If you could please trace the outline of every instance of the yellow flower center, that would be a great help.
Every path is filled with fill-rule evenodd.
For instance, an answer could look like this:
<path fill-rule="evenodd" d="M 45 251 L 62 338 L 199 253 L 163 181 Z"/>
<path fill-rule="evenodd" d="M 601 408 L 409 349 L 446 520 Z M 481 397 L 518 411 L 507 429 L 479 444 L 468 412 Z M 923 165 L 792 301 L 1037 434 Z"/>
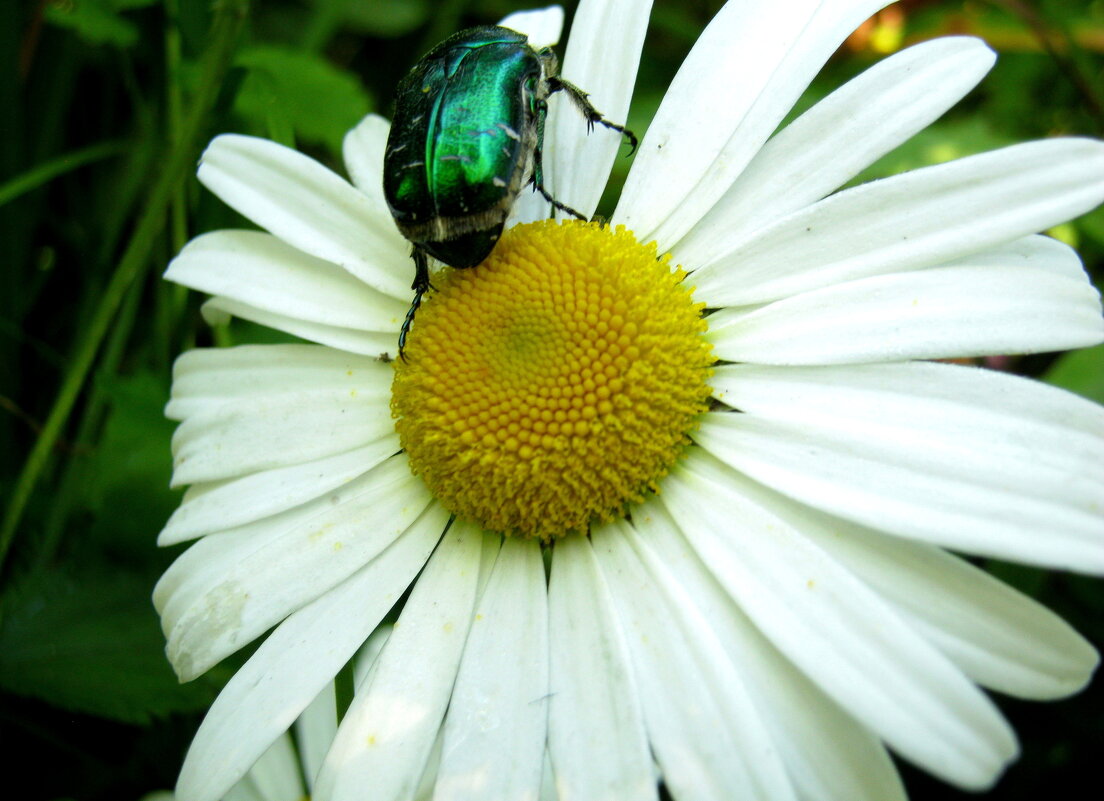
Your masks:
<path fill-rule="evenodd" d="M 641 245 L 623 227 L 613 231 L 596 223 L 542 221 L 509 229 L 486 261 L 474 269 L 443 269 L 418 314 L 402 360 L 396 360 L 391 409 L 411 466 L 448 510 L 489 530 L 548 541 L 571 532 L 585 532 L 590 522 L 611 520 L 657 485 L 676 460 L 710 395 L 711 346 L 701 337 L 707 326 L 683 282 L 685 271 L 670 268 L 668 254 L 658 258 L 655 244 Z"/>

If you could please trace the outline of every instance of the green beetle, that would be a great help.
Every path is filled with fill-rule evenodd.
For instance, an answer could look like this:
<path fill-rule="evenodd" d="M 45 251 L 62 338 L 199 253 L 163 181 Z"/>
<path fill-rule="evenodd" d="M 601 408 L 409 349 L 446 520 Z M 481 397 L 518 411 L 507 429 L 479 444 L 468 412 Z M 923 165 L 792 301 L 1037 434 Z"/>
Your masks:
<path fill-rule="evenodd" d="M 589 130 L 597 123 L 626 135 L 634 150 L 638 141 L 631 131 L 607 120 L 588 102 L 586 93 L 557 76 L 558 60 L 550 47 L 533 49 L 525 34 L 499 26 L 482 26 L 461 31 L 434 47 L 397 86 L 394 115 L 384 154 L 383 183 L 385 198 L 400 232 L 413 243 L 415 297 L 400 331 L 400 355 L 422 297 L 430 287 L 428 256 L 456 268 L 470 268 L 482 262 L 496 245 L 518 193 L 529 182 L 555 208 L 579 218 L 584 216 L 553 198 L 543 185 L 542 153 L 548 96 L 563 90 L 585 116 Z"/>

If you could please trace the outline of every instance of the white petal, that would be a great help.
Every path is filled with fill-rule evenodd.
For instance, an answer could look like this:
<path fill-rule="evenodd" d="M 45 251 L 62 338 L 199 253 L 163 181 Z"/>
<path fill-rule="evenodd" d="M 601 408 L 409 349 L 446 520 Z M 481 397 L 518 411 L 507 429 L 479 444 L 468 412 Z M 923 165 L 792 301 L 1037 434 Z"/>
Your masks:
<path fill-rule="evenodd" d="M 654 801 L 658 796 L 637 685 L 631 669 L 627 643 L 589 541 L 582 537 L 561 538 L 554 547 L 549 595 L 551 658 L 549 722 L 549 750 L 560 801 Z"/>
<path fill-rule="evenodd" d="M 678 798 L 713 799 L 749 798 L 782 801 L 795 798 L 779 756 L 740 678 L 708 624 L 653 553 L 624 522 L 617 522 L 593 531 L 592 538 L 602 573 L 609 585 L 629 642 L 633 668 L 640 688 L 650 741 L 672 796 Z"/>
<path fill-rule="evenodd" d="M 532 222 L 549 218 L 551 206 L 540 194 L 528 188 L 523 188 L 512 208 L 506 224 L 507 229 L 519 224 Z"/>
<path fill-rule="evenodd" d="M 404 593 L 426 561 L 447 523 L 447 513 L 436 504 L 390 547 L 355 574 L 282 622 L 226 685 L 210 709 L 190 747 L 176 788 L 180 797 L 196 801 L 216 801 L 270 743 L 321 693 L 334 718 L 332 679 Z M 323 689 L 330 686 L 328 698 Z"/>
<path fill-rule="evenodd" d="M 705 616 L 741 677 L 784 762 L 799 798 L 818 801 L 905 801 L 904 787 L 886 750 L 869 729 L 855 721 L 772 646 L 713 578 L 662 505 L 652 500 L 633 510 L 633 527 L 690 596 L 694 605 Z"/>
<path fill-rule="evenodd" d="M 623 125 L 626 121 L 653 0 L 627 0 L 619 3 L 590 2 L 581 4 L 574 16 L 561 76 L 588 94 L 590 103 L 609 121 Z M 548 172 L 546 185 L 556 199 L 590 218 L 597 207 L 614 161 L 622 147 L 623 135 L 597 124 L 589 133 L 586 121 L 564 91 L 551 98 L 545 162 Z"/>
<path fill-rule="evenodd" d="M 529 40 L 529 44 L 536 49 L 553 46 L 559 42 L 562 32 L 564 20 L 564 12 L 562 6 L 553 5 L 540 9 L 520 11 L 509 14 L 498 23 L 501 27 L 505 27 L 526 34 Z"/>
<path fill-rule="evenodd" d="M 230 569 L 238 560 L 246 557 L 271 537 L 272 526 L 267 524 L 251 525 L 205 537 L 177 557 L 155 586 L 152 598 L 155 609 L 161 616 L 166 606 L 176 595 L 189 592 L 189 587 L 204 581 L 209 574 L 220 574 Z M 311 507 L 301 507 L 282 516 L 278 522 L 282 524 L 287 518 L 306 519 Z M 162 629 L 167 634 L 171 627 L 162 618 Z"/>
<path fill-rule="evenodd" d="M 158 545 L 165 546 L 179 543 L 217 531 L 229 529 L 271 516 L 312 500 L 358 477 L 398 451 L 398 444 L 393 437 L 387 436 L 369 445 L 336 455 L 304 463 L 246 475 L 240 478 L 191 486 L 158 538 Z"/>
<path fill-rule="evenodd" d="M 359 191 L 367 197 L 373 208 L 373 219 L 390 217 L 390 212 L 385 200 L 382 187 L 383 182 L 382 173 L 385 146 L 390 127 L 389 121 L 377 114 L 367 114 L 358 125 L 346 134 L 343 140 L 343 157 L 350 179 Z"/>
<path fill-rule="evenodd" d="M 228 133 L 213 140 L 202 157 L 198 173 L 199 180 L 231 207 L 293 246 L 313 256 L 334 263 L 382 293 L 398 298 L 407 296 L 406 277 L 398 268 L 409 263 L 409 248 L 389 217 L 382 217 L 367 197 L 313 159 L 271 141 Z"/>
<path fill-rule="evenodd" d="M 413 797 L 413 801 L 432 801 L 438 768 L 441 759 L 444 737 L 443 728 L 440 728 L 435 739 Z"/>
<path fill-rule="evenodd" d="M 382 651 L 394 630 L 394 624 L 384 623 L 376 628 L 357 652 L 353 659 L 353 682 L 355 691 L 361 691 L 376 665 Z"/>
<path fill-rule="evenodd" d="M 222 801 L 267 801 L 253 785 L 250 777 L 247 775 L 246 777 L 227 792 Z M 172 801 L 176 798 L 175 794 L 170 793 L 168 801 Z M 147 797 L 142 801 L 150 801 Z"/>
<path fill-rule="evenodd" d="M 996 266 L 1014 269 L 1039 269 L 1076 280 L 1089 281 L 1079 255 L 1072 247 L 1048 236 L 1036 234 L 1025 237 L 948 262 L 943 266 L 970 266 L 981 267 Z"/>
<path fill-rule="evenodd" d="M 882 0 L 796 0 L 786 3 L 731 2 L 723 6 L 699 38 L 674 79 L 642 143 L 613 219 L 633 230 L 640 241 L 657 240 L 662 251 L 681 238 L 727 190 L 845 37 L 886 2 Z"/>
<path fill-rule="evenodd" d="M 821 368 L 722 367 L 711 380 L 720 398 L 745 414 L 707 414 L 694 438 L 725 462 L 789 497 L 873 528 L 969 552 L 1085 572 L 1104 572 L 1104 517 L 1100 489 L 1104 479 L 1104 409 L 1065 391 L 997 372 L 943 364 L 904 364 Z"/>
<path fill-rule="evenodd" d="M 392 458 L 360 479 L 315 502 L 232 532 L 208 535 L 190 549 L 202 554 L 213 540 L 238 536 L 253 543 L 253 547 L 228 564 L 181 557 L 164 575 L 156 590 L 168 639 L 166 652 L 181 678 L 193 678 L 349 576 L 389 546 L 422 512 L 431 500 L 421 481 L 411 475 L 405 457 Z"/>
<path fill-rule="evenodd" d="M 220 295 L 256 308 L 294 319 L 363 331 L 394 332 L 396 323 L 406 312 L 405 302 L 379 293 L 332 263 L 310 256 L 271 235 L 260 232 L 224 230 L 203 235 L 190 241 L 170 264 L 164 276 L 169 280 L 212 295 Z"/>
<path fill-rule="evenodd" d="M 725 309 L 710 317 L 709 337 L 719 358 L 730 361 L 776 364 L 833 364 L 971 357 L 995 354 L 1018 354 L 1057 351 L 1089 346 L 1104 341 L 1104 327 L 1099 294 L 1087 281 L 1043 270 L 1009 268 L 1001 266 L 961 266 L 875 276 L 801 293 L 746 313 Z"/>
<path fill-rule="evenodd" d="M 403 316 L 396 314 L 388 331 L 366 331 L 302 320 L 272 312 L 228 298 L 217 296 L 210 299 L 200 308 L 207 323 L 212 326 L 224 324 L 227 315 L 241 318 L 315 342 L 352 353 L 390 358 L 389 351 L 396 349 L 397 335 Z"/>
<path fill-rule="evenodd" d="M 986 686 L 1014 696 L 1043 700 L 1066 697 L 1085 687 L 1099 661 L 1094 647 L 1054 613 L 963 560 L 933 546 L 892 538 L 835 518 L 810 512 L 808 519 L 822 518 L 818 525 L 804 522 L 801 530 L 841 561 L 895 606 L 906 619 L 937 646 L 972 679 Z"/>
<path fill-rule="evenodd" d="M 389 388 L 392 378 L 392 368 L 376 359 L 352 355 L 342 351 L 311 345 L 288 344 L 284 345 L 248 345 L 229 348 L 205 348 L 188 351 L 177 358 L 173 370 L 172 397 L 165 414 L 173 420 L 182 420 L 201 411 L 210 411 L 229 401 L 301 392 L 303 387 L 326 389 L 358 395 L 370 392 L 372 387 Z"/>
<path fill-rule="evenodd" d="M 1014 735 L 991 701 L 968 679 L 889 608 L 878 595 L 785 522 L 757 504 L 742 489 L 747 480 L 699 451 L 693 451 L 665 480 L 661 498 L 712 573 L 774 645 L 845 709 L 872 729 L 900 755 L 949 782 L 973 789 L 988 787 L 1017 751 Z"/>
<path fill-rule="evenodd" d="M 221 801 L 270 801 L 257 789 L 252 781 L 251 776 L 247 775 L 243 780 L 230 789 Z M 174 794 L 170 794 L 170 801 L 176 797 Z"/>
<path fill-rule="evenodd" d="M 444 742 L 434 797 L 436 801 L 495 798 L 537 801 L 546 740 L 549 658 L 547 597 L 544 567 L 539 542 L 506 538 L 476 610 L 454 687 L 444 730 Z"/>
<path fill-rule="evenodd" d="M 361 396 L 303 389 L 296 393 L 224 403 L 213 409 L 192 415 L 177 428 L 173 438 L 174 469 L 173 486 L 220 480 L 324 458 L 373 443 L 395 435 L 386 397 L 380 398 L 377 392 Z"/>
<path fill-rule="evenodd" d="M 554 774 L 550 757 L 546 748 L 543 764 L 541 788 L 540 790 L 539 801 L 559 801 L 559 797 L 556 790 Z"/>
<path fill-rule="evenodd" d="M 191 595 L 225 572 L 233 570 L 236 564 L 290 532 L 309 526 L 332 505 L 356 509 L 356 503 L 371 495 L 375 482 L 383 479 L 405 481 L 405 477 L 395 463 L 406 459 L 402 454 L 396 454 L 372 476 L 364 475 L 340 488 L 324 498 L 317 498 L 273 516 L 208 535 L 181 554 L 162 576 L 154 590 L 153 599 L 167 634 L 172 622 L 171 605 L 188 598 L 187 604 L 195 600 Z"/>
<path fill-rule="evenodd" d="M 172 396 L 165 413 L 170 419 L 183 420 L 200 413 L 211 413 L 224 405 L 301 393 L 304 387 L 350 397 L 377 397 L 386 403 L 393 375 L 392 368 L 379 360 L 315 345 L 287 344 L 283 345 L 249 345 L 227 348 L 206 348 L 191 350 L 181 355 L 174 364 Z"/>
<path fill-rule="evenodd" d="M 675 260 L 685 265 L 703 265 L 729 251 L 728 242 L 743 240 L 760 227 L 825 197 L 881 157 L 941 116 L 977 84 L 994 63 L 995 55 L 981 40 L 964 37 L 949 37 L 918 44 L 884 59 L 825 98 L 767 142 L 721 199 L 681 241 L 671 248 Z"/>
<path fill-rule="evenodd" d="M 224 797 L 229 800 L 258 798 L 267 801 L 300 801 L 303 797 L 303 786 L 292 738 L 285 733 L 280 736 L 259 758 L 239 784 L 231 789 Z"/>
<path fill-rule="evenodd" d="M 958 259 L 1045 229 L 1089 211 L 1104 200 L 1104 142 L 1070 138 L 1032 142 L 921 169 L 847 189 L 765 227 L 741 243 L 729 242 L 731 251 L 692 274 L 699 298 L 714 307 L 765 302 L 808 290 L 868 276 L 919 269 Z"/>
<path fill-rule="evenodd" d="M 926 636 L 973 680 L 1006 693 L 1024 697 L 1046 699 L 1066 696 L 1084 687 L 1098 661 L 1094 648 L 1058 616 L 974 566 L 935 547 L 891 537 L 795 503 L 759 484 L 741 481 L 741 492 L 807 537 L 880 593 L 915 629 Z M 648 534 L 652 530 L 638 523 L 639 530 Z"/>
<path fill-rule="evenodd" d="M 365 686 L 355 695 L 319 775 L 313 798 L 317 801 L 361 801 L 370 787 L 373 801 L 410 798 L 415 791 L 446 710 L 473 614 L 484 535 L 472 526 L 457 522 L 451 527 L 418 580 Z"/>
<path fill-rule="evenodd" d="M 327 752 L 336 734 L 338 724 L 335 686 L 331 680 L 295 720 L 294 731 L 309 795 L 315 779 Z M 409 531 L 376 561 L 387 559 L 390 552 L 397 550 L 410 535 Z M 360 616 L 367 617 L 365 605 L 355 601 L 346 608 L 356 608 Z M 402 575 L 398 570 L 387 573 L 392 580 L 399 581 Z M 385 591 L 377 583 L 376 592 L 377 597 L 385 597 Z M 423 564 L 433 545 L 429 545 L 422 559 Z M 312 653 L 311 658 L 312 665 L 317 662 Z M 333 646 L 328 635 L 325 641 Z M 355 576 L 348 581 L 353 582 L 359 577 Z M 372 563 L 362 570 L 370 569 Z M 418 528 L 418 523 L 411 530 Z M 444 530 L 443 524 L 440 531 Z M 343 615 L 336 618 L 342 619 Z"/>

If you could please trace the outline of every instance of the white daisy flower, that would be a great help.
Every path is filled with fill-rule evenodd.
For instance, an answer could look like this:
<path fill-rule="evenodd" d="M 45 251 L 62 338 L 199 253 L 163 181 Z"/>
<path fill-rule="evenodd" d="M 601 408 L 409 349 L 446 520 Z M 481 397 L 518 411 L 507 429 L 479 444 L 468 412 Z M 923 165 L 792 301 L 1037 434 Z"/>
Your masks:
<path fill-rule="evenodd" d="M 1041 140 L 840 190 L 857 173 L 944 113 L 985 75 L 995 56 L 980 40 L 955 36 L 917 45 L 882 61 L 775 132 L 831 52 L 884 0 L 731 1 L 718 13 L 683 64 L 638 151 L 611 225 L 548 222 L 545 201 L 527 191 L 515 210 L 519 221 L 479 268 L 440 272 L 412 328 L 406 362 L 387 362 L 411 297 L 410 245 L 396 232 L 380 190 L 386 120 L 370 116 L 345 139 L 351 184 L 299 153 L 258 138 L 219 136 L 203 156 L 199 180 L 267 232 L 219 231 L 196 238 L 169 266 L 168 279 L 211 294 L 206 313 L 237 315 L 319 343 L 196 350 L 178 359 L 168 414 L 177 421 L 174 483 L 191 487 L 159 541 L 199 540 L 166 572 L 155 593 L 175 670 L 187 681 L 271 630 L 212 706 L 187 757 L 176 792 L 184 801 L 216 801 L 244 774 L 397 608 L 396 629 L 369 667 L 318 771 L 314 801 L 409 798 L 419 791 L 436 799 L 657 799 L 659 781 L 673 798 L 882 801 L 905 798 L 889 750 L 960 788 L 987 788 L 1017 754 L 1015 735 L 981 687 L 1033 700 L 1064 697 L 1084 687 L 1098 660 L 1093 648 L 1058 617 L 949 551 L 1090 573 L 1104 572 L 1104 410 L 1075 396 L 1018 377 L 927 360 L 1072 349 L 1104 341 L 1100 302 L 1073 250 L 1037 233 L 1089 210 L 1104 200 L 1104 143 L 1081 139 Z M 625 119 L 650 3 L 584 1 L 575 20 L 562 71 L 613 121 Z M 591 215 L 621 142 L 559 100 L 547 128 L 549 188 L 560 201 Z M 506 20 L 539 43 L 557 38 L 558 10 Z"/>

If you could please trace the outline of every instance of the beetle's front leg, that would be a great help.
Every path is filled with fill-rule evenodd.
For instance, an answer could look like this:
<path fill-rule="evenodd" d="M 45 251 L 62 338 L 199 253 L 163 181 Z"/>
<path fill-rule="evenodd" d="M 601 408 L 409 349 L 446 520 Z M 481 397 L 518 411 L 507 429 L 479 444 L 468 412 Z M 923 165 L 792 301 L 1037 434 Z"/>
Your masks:
<path fill-rule="evenodd" d="M 637 138 L 633 132 L 624 126 L 608 121 L 588 100 L 589 95 L 578 87 L 558 76 L 554 76 L 547 79 L 550 94 L 563 90 L 587 120 L 588 131 L 592 130 L 596 123 L 622 134 L 628 138 L 631 146 L 629 156 L 636 150 L 638 143 Z"/>
<path fill-rule="evenodd" d="M 415 293 L 414 298 L 401 327 L 398 342 L 399 357 L 406 361 L 404 351 L 405 343 L 416 313 L 421 304 L 423 296 L 431 287 L 429 272 L 428 261 L 425 251 L 419 245 L 414 245 L 412 253 L 415 264 L 415 278 L 411 287 Z"/>
<path fill-rule="evenodd" d="M 536 100 L 536 114 L 537 136 L 533 156 L 533 174 L 531 180 L 535 189 L 556 209 L 582 220 L 587 220 L 586 216 L 557 200 L 546 190 L 543 180 L 543 154 L 544 132 L 548 107 L 546 99 Z"/>

